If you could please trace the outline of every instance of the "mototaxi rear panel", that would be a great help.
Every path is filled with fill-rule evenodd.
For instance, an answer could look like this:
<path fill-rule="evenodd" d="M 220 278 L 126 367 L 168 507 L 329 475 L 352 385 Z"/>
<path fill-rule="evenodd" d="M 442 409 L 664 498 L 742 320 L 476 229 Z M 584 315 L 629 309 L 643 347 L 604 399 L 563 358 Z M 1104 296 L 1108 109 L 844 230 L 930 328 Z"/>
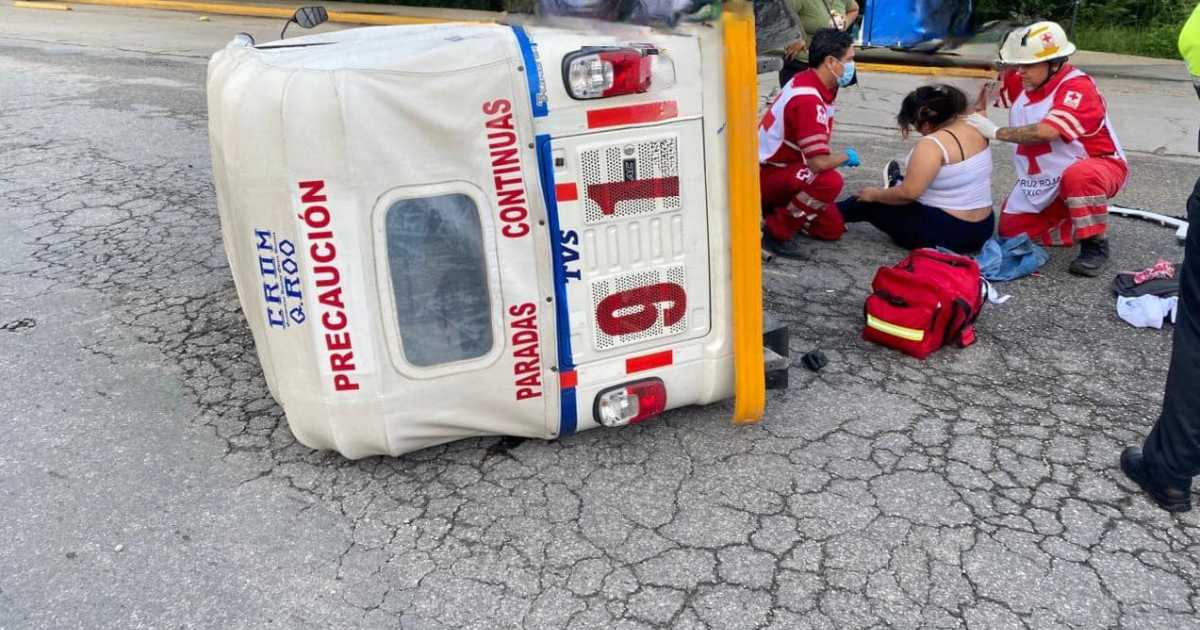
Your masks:
<path fill-rule="evenodd" d="M 470 436 L 497 435 L 554 438 L 597 427 L 599 397 L 631 382 L 652 379 L 662 384 L 666 408 L 714 402 L 732 394 L 732 335 L 721 31 L 706 24 L 672 30 L 566 21 L 542 26 L 473 25 L 403 26 L 353 30 L 252 47 L 231 47 L 215 55 L 210 65 L 209 96 L 214 169 L 226 248 L 269 386 L 301 443 L 354 457 L 405 452 Z M 652 84 L 645 92 L 594 100 L 576 100 L 567 92 L 565 63 L 582 50 L 631 45 L 656 49 Z"/>
<path fill-rule="evenodd" d="M 214 55 L 209 68 L 210 132 L 222 230 L 235 280 L 269 386 L 299 440 L 310 447 L 337 450 L 350 457 L 403 452 L 472 435 L 554 436 L 557 397 L 544 386 L 557 383 L 544 354 L 554 349 L 553 292 L 546 231 L 535 229 L 538 189 L 527 167 L 535 162 L 523 59 L 513 29 L 503 25 L 459 25 L 355 29 L 288 40 L 277 46 L 230 47 Z"/>

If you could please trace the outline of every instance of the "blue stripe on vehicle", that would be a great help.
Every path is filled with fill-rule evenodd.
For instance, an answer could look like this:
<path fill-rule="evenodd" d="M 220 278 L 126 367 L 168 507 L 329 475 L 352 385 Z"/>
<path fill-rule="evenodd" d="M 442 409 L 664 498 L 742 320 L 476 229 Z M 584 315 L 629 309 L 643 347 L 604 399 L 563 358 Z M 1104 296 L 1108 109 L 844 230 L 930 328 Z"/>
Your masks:
<path fill-rule="evenodd" d="M 536 136 L 539 177 L 547 211 L 555 289 L 556 317 L 556 335 L 559 373 L 575 370 L 571 346 L 571 333 L 567 298 L 566 281 L 561 242 L 561 234 L 555 187 L 551 138 L 544 134 Z M 560 438 L 573 434 L 577 427 L 576 388 L 561 389 L 560 396 L 561 416 L 559 430 Z"/>
<path fill-rule="evenodd" d="M 559 438 L 571 435 L 576 432 L 577 424 L 577 402 L 576 387 L 560 390 L 560 401 L 561 413 Z"/>
<path fill-rule="evenodd" d="M 542 92 L 541 78 L 539 74 L 537 60 L 534 50 L 534 46 L 523 27 L 514 25 L 512 27 L 522 54 L 524 61 L 533 115 L 536 118 L 548 116 L 548 103 L 539 101 L 539 96 Z"/>

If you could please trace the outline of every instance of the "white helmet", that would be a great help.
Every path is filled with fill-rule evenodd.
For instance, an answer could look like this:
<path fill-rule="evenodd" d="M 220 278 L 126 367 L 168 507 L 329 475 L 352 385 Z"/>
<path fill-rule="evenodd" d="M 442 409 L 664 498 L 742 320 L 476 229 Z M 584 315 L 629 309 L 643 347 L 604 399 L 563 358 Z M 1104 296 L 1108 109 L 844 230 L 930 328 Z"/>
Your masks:
<path fill-rule="evenodd" d="M 1030 65 L 1068 57 L 1076 52 L 1076 46 L 1069 41 L 1063 28 L 1055 22 L 1045 21 L 1035 23 L 1030 26 L 1016 29 L 1008 34 L 999 51 L 999 63 L 1006 65 Z"/>

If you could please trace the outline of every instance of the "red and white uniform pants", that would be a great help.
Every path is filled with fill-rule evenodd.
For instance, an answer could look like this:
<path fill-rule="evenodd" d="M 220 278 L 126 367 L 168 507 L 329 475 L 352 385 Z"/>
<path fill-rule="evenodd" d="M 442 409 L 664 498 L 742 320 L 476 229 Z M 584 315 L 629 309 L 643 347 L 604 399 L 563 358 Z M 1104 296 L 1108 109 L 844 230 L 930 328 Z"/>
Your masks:
<path fill-rule="evenodd" d="M 1128 176 L 1128 167 L 1124 161 L 1114 158 L 1099 157 L 1080 160 L 1067 167 L 1063 173 L 1057 199 L 1039 213 L 1001 213 L 998 232 L 1001 237 L 1008 238 L 1024 233 L 1036 242 L 1050 246 L 1071 246 L 1076 241 L 1106 234 L 1108 215 L 1108 201 L 1119 193 Z"/>
<path fill-rule="evenodd" d="M 814 174 L 803 162 L 784 166 L 760 165 L 760 182 L 767 234 L 778 241 L 788 241 L 798 233 L 821 240 L 838 240 L 845 231 L 844 222 L 834 202 L 842 191 L 844 184 L 841 174 L 833 169 Z"/>

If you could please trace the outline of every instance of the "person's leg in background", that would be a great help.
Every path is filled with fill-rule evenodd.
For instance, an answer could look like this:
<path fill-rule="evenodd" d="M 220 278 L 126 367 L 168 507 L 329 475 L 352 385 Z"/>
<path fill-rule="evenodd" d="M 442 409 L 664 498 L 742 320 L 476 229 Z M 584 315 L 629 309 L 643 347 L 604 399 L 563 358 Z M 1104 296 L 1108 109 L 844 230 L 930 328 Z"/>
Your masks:
<path fill-rule="evenodd" d="M 833 202 L 841 192 L 844 184 L 841 174 L 834 170 L 814 173 L 803 164 L 786 167 L 761 167 L 760 178 L 765 218 L 766 244 L 777 253 L 784 256 L 794 256 L 802 254 L 791 241 L 798 233 L 822 240 L 838 240 L 845 230 L 841 216 Z"/>
<path fill-rule="evenodd" d="M 1071 264 L 1069 270 L 1072 274 L 1091 277 L 1099 276 L 1109 258 L 1110 248 L 1106 236 L 1108 217 L 1108 201 L 1118 194 L 1128 175 L 1128 168 L 1120 160 L 1104 158 L 1089 158 L 1074 163 L 1063 172 L 1059 196 L 1068 209 L 1073 230 L 1072 236 L 1080 245 L 1080 254 Z"/>
<path fill-rule="evenodd" d="M 1162 508 L 1170 512 L 1186 511 L 1191 508 L 1191 479 L 1200 474 L 1200 351 L 1200 230 L 1194 228 L 1200 225 L 1200 180 L 1197 180 L 1187 205 L 1190 226 L 1185 248 L 1185 256 L 1181 271 L 1179 304 L 1174 332 L 1173 347 L 1161 414 L 1141 449 L 1129 447 L 1121 454 L 1121 466 L 1126 475 L 1140 486 Z"/>
<path fill-rule="evenodd" d="M 795 59 L 784 55 L 783 60 L 783 66 L 779 72 L 779 84 L 781 88 L 786 85 L 788 81 L 790 81 L 792 77 L 808 68 L 808 62 L 806 57 L 802 59 Z"/>

